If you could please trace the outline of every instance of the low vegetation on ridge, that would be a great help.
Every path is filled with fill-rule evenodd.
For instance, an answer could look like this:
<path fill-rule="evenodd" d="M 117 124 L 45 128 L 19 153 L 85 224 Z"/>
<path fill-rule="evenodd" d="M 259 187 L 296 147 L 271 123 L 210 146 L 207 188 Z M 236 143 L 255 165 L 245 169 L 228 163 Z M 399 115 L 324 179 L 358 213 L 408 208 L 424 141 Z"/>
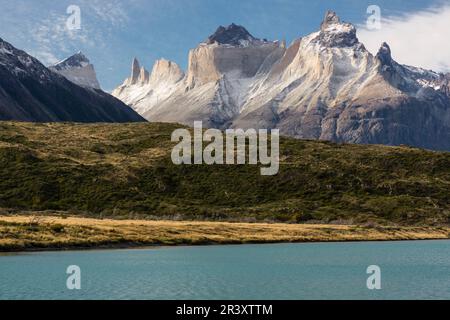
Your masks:
<path fill-rule="evenodd" d="M 173 165 L 170 156 L 174 143 L 170 142 L 171 133 L 180 125 L 168 124 L 38 124 L 2 122 L 0 126 L 0 206 L 12 214 L 26 210 L 34 211 L 57 210 L 71 215 L 98 218 L 133 219 L 161 219 L 265 222 L 428 225 L 448 225 L 450 221 L 450 153 L 426 151 L 407 147 L 395 147 L 339 144 L 282 138 L 280 142 L 280 170 L 277 176 L 261 176 L 259 167 L 250 165 Z"/>

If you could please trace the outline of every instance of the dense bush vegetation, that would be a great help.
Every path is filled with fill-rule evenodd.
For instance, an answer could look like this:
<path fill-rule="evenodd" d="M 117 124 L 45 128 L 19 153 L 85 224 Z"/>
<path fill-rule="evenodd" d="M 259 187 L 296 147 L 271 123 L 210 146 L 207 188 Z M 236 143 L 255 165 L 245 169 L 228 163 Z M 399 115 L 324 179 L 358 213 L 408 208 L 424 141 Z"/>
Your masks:
<path fill-rule="evenodd" d="M 275 177 L 261 176 L 258 167 L 249 165 L 189 165 L 178 166 L 171 164 L 170 153 L 174 144 L 170 142 L 171 132 L 179 126 L 168 124 L 139 124 L 95 125 L 0 123 L 0 207 L 33 210 L 59 210 L 87 216 L 126 218 L 165 218 L 213 220 L 307 222 L 317 221 L 354 223 L 449 224 L 450 212 L 450 153 L 440 153 L 404 147 L 346 145 L 282 138 L 280 147 L 281 155 L 280 173 Z"/>

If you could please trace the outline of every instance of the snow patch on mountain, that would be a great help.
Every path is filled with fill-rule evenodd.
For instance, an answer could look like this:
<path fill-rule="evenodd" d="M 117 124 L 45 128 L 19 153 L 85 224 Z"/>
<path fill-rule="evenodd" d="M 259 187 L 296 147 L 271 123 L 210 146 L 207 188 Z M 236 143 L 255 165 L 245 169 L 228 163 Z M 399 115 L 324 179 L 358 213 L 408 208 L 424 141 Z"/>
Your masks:
<path fill-rule="evenodd" d="M 177 88 L 179 83 L 184 77 L 184 73 L 176 63 L 163 59 L 157 60 L 154 65 L 151 73 L 141 66 L 138 60 L 134 58 L 132 63 L 131 72 L 131 76 L 125 80 L 123 84 L 113 91 L 113 96 L 119 97 L 124 102 L 131 105 L 138 113 L 143 114 L 148 111 L 154 106 L 168 98 Z"/>
<path fill-rule="evenodd" d="M 23 51 L 0 39 L 0 120 L 11 121 L 50 122 L 68 121 L 88 123 L 103 122 L 138 122 L 145 121 L 137 113 L 117 99 L 100 90 L 88 90 L 68 80 L 63 76 L 45 67 L 40 61 Z M 82 64 L 76 67 L 83 67 Z"/>
<path fill-rule="evenodd" d="M 28 75 L 32 77 L 38 78 L 40 83 L 50 82 L 52 79 L 50 71 L 36 59 L 29 55 L 25 52 L 21 50 L 17 49 L 7 42 L 0 38 L 0 66 L 2 66 L 13 73 L 14 75 L 23 77 Z"/>
<path fill-rule="evenodd" d="M 387 43 L 382 44 L 377 55 L 372 55 L 358 39 L 356 29 L 352 24 L 344 22 L 333 12 L 328 11 L 318 31 L 293 41 L 287 48 L 285 42 L 255 39 L 245 28 L 233 24 L 227 27 L 221 27 L 207 40 L 189 52 L 188 70 L 185 75 L 179 68 L 171 69 L 172 62 L 166 62 L 164 68 L 156 68 L 157 62 L 148 80 L 144 79 L 135 60 L 132 69 L 132 76 L 113 92 L 115 96 L 125 102 L 150 121 L 175 122 L 191 125 L 197 120 L 202 120 L 205 126 L 223 129 L 230 128 L 277 128 L 285 135 L 301 138 L 363 143 L 405 144 L 450 150 L 450 120 L 450 76 L 418 68 L 400 65 L 392 59 L 391 50 Z M 420 132 L 430 132 L 424 137 Z"/>

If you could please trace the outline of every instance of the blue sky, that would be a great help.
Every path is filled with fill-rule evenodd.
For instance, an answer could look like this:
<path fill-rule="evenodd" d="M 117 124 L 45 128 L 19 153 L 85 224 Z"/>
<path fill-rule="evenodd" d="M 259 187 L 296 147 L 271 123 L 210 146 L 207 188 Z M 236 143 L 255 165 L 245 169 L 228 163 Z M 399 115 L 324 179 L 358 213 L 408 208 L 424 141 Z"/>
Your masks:
<path fill-rule="evenodd" d="M 149 70 L 156 59 L 163 57 L 177 62 L 181 67 L 186 68 L 189 50 L 205 39 L 220 25 L 227 25 L 233 22 L 245 26 L 254 36 L 271 40 L 285 39 L 289 42 L 318 29 L 326 9 L 333 9 L 346 21 L 363 26 L 367 18 L 367 7 L 374 4 L 380 6 L 386 28 L 373 32 L 365 31 L 361 35 L 368 43 L 367 47 L 374 50 L 384 38 L 392 39 L 391 48 L 397 46 L 397 59 L 405 63 L 417 62 L 423 66 L 440 68 L 445 71 L 450 64 L 450 48 L 444 50 L 435 65 L 429 59 L 435 52 L 435 47 L 413 55 L 411 46 L 415 45 L 420 49 L 425 40 L 438 44 L 445 42 L 438 37 L 446 36 L 447 31 L 434 29 L 445 27 L 450 18 L 441 13 L 450 7 L 450 1 L 436 0 L 369 0 L 209 0 L 4 0 L 0 0 L 0 37 L 37 57 L 46 64 L 60 60 L 80 50 L 84 52 L 95 66 L 103 88 L 109 91 L 121 83 L 129 75 L 132 58 L 136 56 Z M 69 5 L 78 5 L 81 10 L 81 30 L 70 31 L 65 27 L 68 16 L 66 12 Z M 424 25 L 430 24 L 428 32 Z M 419 29 L 421 22 L 425 29 Z"/>

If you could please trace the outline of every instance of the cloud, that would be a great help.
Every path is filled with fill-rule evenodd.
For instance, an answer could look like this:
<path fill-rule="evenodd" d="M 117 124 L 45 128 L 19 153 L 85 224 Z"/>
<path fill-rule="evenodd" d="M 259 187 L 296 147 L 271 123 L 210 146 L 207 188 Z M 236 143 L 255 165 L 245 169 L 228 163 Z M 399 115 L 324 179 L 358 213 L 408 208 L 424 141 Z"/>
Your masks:
<path fill-rule="evenodd" d="M 111 0 L 107 1 L 101 0 L 83 0 L 83 5 L 87 10 L 91 10 L 90 15 L 107 23 L 113 26 L 122 26 L 128 22 L 129 18 L 122 1 L 117 0 L 113 1 Z M 130 2 L 130 0 L 127 1 Z"/>
<path fill-rule="evenodd" d="M 64 11 L 51 11 L 47 18 L 37 21 L 31 28 L 31 37 L 36 45 L 34 49 L 30 52 L 45 64 L 49 65 L 54 64 L 60 60 L 55 55 L 65 55 L 59 58 L 65 58 L 84 47 L 97 48 L 106 47 L 109 39 L 112 35 L 115 28 L 119 28 L 125 25 L 129 20 L 123 1 L 115 0 L 84 0 L 79 2 L 81 14 L 81 29 L 77 30 L 69 30 L 66 25 L 67 20 L 70 16 Z"/>
<path fill-rule="evenodd" d="M 46 48 L 44 48 L 44 49 L 32 51 L 30 54 L 35 57 L 39 60 L 46 65 L 53 65 L 59 62 L 60 61 L 51 51 Z"/>
<path fill-rule="evenodd" d="M 69 30 L 66 26 L 67 16 L 51 13 L 49 18 L 43 20 L 33 27 L 31 34 L 34 42 L 37 44 L 36 49 L 30 52 L 40 60 L 46 64 L 54 64 L 60 60 L 55 56 L 55 52 L 60 52 L 69 53 L 82 44 L 85 45 L 94 45 L 95 43 L 90 40 L 90 36 L 86 30 Z"/>
<path fill-rule="evenodd" d="M 442 72 L 450 72 L 450 42 L 448 41 L 450 26 L 450 5 L 448 3 L 437 7 L 433 7 L 426 10 L 407 14 L 399 16 L 394 16 L 382 17 L 382 24 L 380 30 L 368 30 L 366 26 L 359 26 L 358 37 L 372 53 L 376 53 L 383 42 L 387 42 L 391 47 L 393 58 L 399 63 L 411 65 Z"/>

